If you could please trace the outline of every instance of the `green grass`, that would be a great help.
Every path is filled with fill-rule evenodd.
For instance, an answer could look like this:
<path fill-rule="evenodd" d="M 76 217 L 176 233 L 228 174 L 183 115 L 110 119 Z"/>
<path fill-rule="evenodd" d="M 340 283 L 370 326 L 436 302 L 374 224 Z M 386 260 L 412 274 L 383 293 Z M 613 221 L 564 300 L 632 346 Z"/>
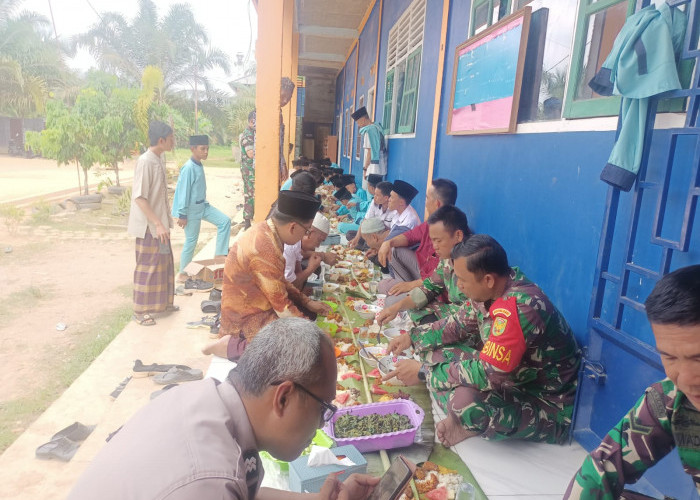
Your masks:
<path fill-rule="evenodd" d="M 109 344 L 131 319 L 132 311 L 132 303 L 125 303 L 124 305 L 103 314 L 75 331 L 76 343 L 74 348 L 64 355 L 53 352 L 42 365 L 42 369 L 57 375 L 48 379 L 45 386 L 26 396 L 5 402 L 0 403 L 0 453 L 7 449 L 22 432 L 57 399 L 63 391 L 73 383 Z"/>
<path fill-rule="evenodd" d="M 41 300 L 49 298 L 52 293 L 51 287 L 44 286 L 40 287 L 32 285 L 9 294 L 5 299 L 0 302 L 0 317 L 5 323 L 17 316 L 24 314 L 38 306 Z"/>
<path fill-rule="evenodd" d="M 207 167 L 239 168 L 239 164 L 233 157 L 232 151 L 230 146 L 212 145 L 209 150 L 209 157 L 202 163 Z M 190 158 L 191 152 L 189 148 L 176 148 L 173 153 L 174 161 L 178 169 Z"/>

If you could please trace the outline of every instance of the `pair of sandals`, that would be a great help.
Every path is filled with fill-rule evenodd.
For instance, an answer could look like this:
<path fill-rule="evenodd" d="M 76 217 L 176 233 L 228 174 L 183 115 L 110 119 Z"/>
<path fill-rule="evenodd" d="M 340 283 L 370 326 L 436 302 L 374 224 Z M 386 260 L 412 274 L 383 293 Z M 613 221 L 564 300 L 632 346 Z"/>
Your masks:
<path fill-rule="evenodd" d="M 54 459 L 66 462 L 70 461 L 80 447 L 80 443 L 86 439 L 96 427 L 93 425 L 85 425 L 79 422 L 75 422 L 52 436 L 51 440 L 43 444 L 36 449 L 35 456 L 40 459 L 46 460 L 50 460 Z"/>
<path fill-rule="evenodd" d="M 131 318 L 138 324 L 142 326 L 152 326 L 156 324 L 154 316 L 148 313 L 144 314 L 138 314 L 134 313 Z M 170 303 L 162 313 L 167 314 L 179 311 L 181 307 Z"/>

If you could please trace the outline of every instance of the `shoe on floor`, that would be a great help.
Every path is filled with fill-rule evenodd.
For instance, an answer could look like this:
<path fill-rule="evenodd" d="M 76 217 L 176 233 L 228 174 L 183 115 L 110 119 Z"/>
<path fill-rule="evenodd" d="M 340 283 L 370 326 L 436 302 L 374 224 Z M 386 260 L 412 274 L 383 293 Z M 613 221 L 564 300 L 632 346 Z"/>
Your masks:
<path fill-rule="evenodd" d="M 92 432 L 96 426 L 94 425 L 85 425 L 79 422 L 75 422 L 52 436 L 51 441 L 54 441 L 60 438 L 66 438 L 74 442 L 79 442 L 85 440 Z"/>
<path fill-rule="evenodd" d="M 182 296 L 190 296 L 194 293 L 191 291 L 185 291 L 184 284 L 180 284 L 182 285 L 178 285 L 175 289 L 175 295 Z"/>
<path fill-rule="evenodd" d="M 203 379 L 203 372 L 198 369 L 189 369 L 185 370 L 173 367 L 168 372 L 159 374 L 153 377 L 153 380 L 156 384 L 165 385 L 176 383 L 198 380 Z"/>
<path fill-rule="evenodd" d="M 47 460 L 55 459 L 66 462 L 70 461 L 77 451 L 80 445 L 65 437 L 60 437 L 43 444 L 37 448 L 35 454 L 37 458 Z"/>
<path fill-rule="evenodd" d="M 190 291 L 204 292 L 208 292 L 213 289 L 213 283 L 198 279 L 189 279 L 184 283 L 184 288 L 185 292 Z"/>
<path fill-rule="evenodd" d="M 186 323 L 186 327 L 189 329 L 202 328 L 209 328 L 215 323 L 215 319 L 212 317 L 204 317 L 200 320 Z"/>
<path fill-rule="evenodd" d="M 165 392 L 173 388 L 178 386 L 180 384 L 174 383 L 173 384 L 169 384 L 165 386 L 161 389 L 153 392 L 150 395 L 150 399 L 152 400 L 159 396 Z"/>
<path fill-rule="evenodd" d="M 210 291 L 209 300 L 212 301 L 221 301 L 222 291 L 218 289 L 215 288 Z"/>
<path fill-rule="evenodd" d="M 128 376 L 110 393 L 110 397 L 113 399 L 117 399 L 126 386 L 129 381 L 130 381 L 132 377 Z"/>
<path fill-rule="evenodd" d="M 159 364 L 155 363 L 147 365 L 143 364 L 139 358 L 134 363 L 133 371 L 134 377 L 145 377 L 154 375 L 158 373 L 163 373 L 173 368 L 177 368 L 189 371 L 190 367 L 185 365 L 167 364 Z"/>
<path fill-rule="evenodd" d="M 221 310 L 221 301 L 209 300 L 205 300 L 201 302 L 201 311 L 204 313 L 218 314 Z"/>

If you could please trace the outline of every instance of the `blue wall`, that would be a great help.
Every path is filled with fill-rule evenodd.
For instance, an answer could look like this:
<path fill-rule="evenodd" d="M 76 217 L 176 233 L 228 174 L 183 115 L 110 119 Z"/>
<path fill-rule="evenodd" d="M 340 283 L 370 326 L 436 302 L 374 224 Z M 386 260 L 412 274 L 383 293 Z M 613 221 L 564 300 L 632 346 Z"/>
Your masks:
<path fill-rule="evenodd" d="M 354 111 L 355 83 L 355 77 L 357 61 L 357 45 L 351 53 L 344 68 L 344 78 L 341 122 L 344 128 L 345 112 L 348 108 Z M 341 159 L 340 166 L 348 173 L 350 166 L 350 159 L 343 155 L 344 149 L 344 142 L 345 130 L 341 128 L 343 136 L 339 136 L 339 149 L 341 152 Z M 351 136 L 351 143 L 354 143 Z"/>
<path fill-rule="evenodd" d="M 370 71 L 375 64 L 377 53 L 377 32 L 379 25 L 380 2 L 377 2 L 374 7 L 364 27 L 359 39 L 359 58 L 357 78 L 357 85 L 355 101 L 357 110 L 360 106 L 359 101 L 361 95 L 365 95 L 365 105 L 367 108 L 367 91 L 374 86 L 375 74 Z M 364 151 L 361 152 L 359 161 L 355 157 L 358 141 L 362 140 L 358 132 L 358 127 L 354 124 L 353 137 L 352 172 L 359 179 L 362 174 L 363 163 L 364 159 Z M 378 84 L 382 89 L 384 88 Z"/>
<path fill-rule="evenodd" d="M 422 217 L 424 212 L 430 145 L 430 138 L 432 126 L 436 79 L 441 26 L 443 1 L 439 0 L 427 0 L 426 9 L 426 18 L 423 45 L 417 115 L 415 137 L 391 137 L 388 142 L 389 154 L 388 180 L 401 179 L 414 185 L 419 192 L 412 204 Z M 383 112 L 386 71 L 388 38 L 390 29 L 410 4 L 412 0 L 393 0 L 384 2 L 384 9 L 382 19 L 381 50 L 378 67 L 378 92 L 376 119 L 381 122 Z"/>
<path fill-rule="evenodd" d="M 451 136 L 446 134 L 456 47 L 467 39 L 471 4 L 470 0 L 451 1 L 433 178 L 443 177 L 454 180 L 459 186 L 458 206 L 465 211 L 474 230 L 493 235 L 507 250 L 511 265 L 517 265 L 543 289 L 568 320 L 582 346 L 589 347 L 588 360 L 601 361 L 607 371 L 607 383 L 602 387 L 584 378 L 578 415 L 577 436 L 588 448 L 596 445 L 608 429 L 625 413 L 648 385 L 664 376 L 657 359 L 639 357 L 613 332 L 608 339 L 589 327 L 589 315 L 608 187 L 598 178 L 614 144 L 616 131 L 565 132 Z M 427 0 L 416 130 L 414 137 L 394 137 L 389 140 L 389 180 L 400 178 L 413 184 L 422 192 L 413 204 L 422 215 L 425 197 L 443 1 Z M 662 237 L 677 241 L 694 159 L 694 137 L 678 138 Z M 631 262 L 659 272 L 661 248 L 650 243 L 658 193 L 645 190 Z M 386 53 L 389 31 L 412 0 L 384 1 L 378 70 L 376 120 L 382 120 L 386 71 Z M 634 192 L 621 194 L 609 271 L 619 276 L 630 231 L 630 216 L 634 199 Z M 671 458 L 667 467 L 661 466 L 645 477 L 680 498 L 687 498 L 693 487 Z M 662 182 L 673 130 L 655 130 L 651 146 L 647 181 Z M 621 331 L 632 337 L 632 343 L 654 347 L 653 337 L 643 312 L 627 307 L 622 317 Z M 700 219 L 695 221 L 689 252 L 673 254 L 671 269 L 700 262 Z M 635 274 L 631 277 L 627 297 L 642 303 L 653 286 L 654 280 Z M 606 288 L 600 317 L 616 316 L 617 290 Z M 360 57 L 359 74 L 363 74 L 373 62 Z M 347 66 L 354 72 L 354 59 Z"/>

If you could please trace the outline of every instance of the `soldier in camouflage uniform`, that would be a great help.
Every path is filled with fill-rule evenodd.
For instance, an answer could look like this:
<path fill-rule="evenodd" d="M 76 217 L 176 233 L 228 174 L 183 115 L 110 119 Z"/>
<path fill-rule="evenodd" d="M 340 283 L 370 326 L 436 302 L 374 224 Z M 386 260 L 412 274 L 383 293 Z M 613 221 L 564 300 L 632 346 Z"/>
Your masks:
<path fill-rule="evenodd" d="M 564 499 L 594 499 L 641 498 L 637 493 L 623 491 L 625 484 L 635 483 L 640 477 L 673 449 L 677 447 L 685 473 L 689 474 L 700 494 L 700 361 L 700 264 L 679 269 L 663 277 L 656 285 L 646 302 L 646 308 L 667 378 L 649 387 L 634 406 L 606 436 L 600 446 L 591 452 L 570 484 Z"/>
<path fill-rule="evenodd" d="M 431 325 L 427 329 L 411 331 L 411 340 L 423 363 L 416 378 L 424 380 L 440 405 L 449 416 L 437 425 L 437 436 L 445 446 L 451 446 L 469 437 L 479 435 L 488 439 L 520 439 L 552 443 L 564 443 L 570 426 L 577 383 L 580 355 L 573 333 L 563 317 L 539 288 L 527 279 L 519 269 L 509 267 L 505 251 L 494 239 L 486 235 L 475 235 L 453 249 L 454 266 L 460 289 L 469 299 L 463 303 L 458 312 Z"/>
<path fill-rule="evenodd" d="M 408 295 L 401 300 L 385 308 L 377 317 L 378 324 L 383 324 L 395 318 L 399 311 L 409 310 L 409 315 L 416 324 L 435 321 L 456 311 L 465 298 L 457 286 L 457 279 L 454 275 L 450 255 L 455 245 L 471 235 L 466 216 L 459 208 L 451 205 L 443 205 L 430 215 L 427 221 L 429 234 L 436 254 L 441 260 L 433 273 L 424 279 L 420 286 L 411 290 Z"/>
<path fill-rule="evenodd" d="M 255 141 L 256 119 L 256 111 L 254 110 L 248 114 L 248 126 L 242 134 L 240 139 L 241 155 L 241 165 L 240 170 L 243 181 L 244 203 L 244 214 L 243 216 L 246 229 L 250 227 L 254 214 L 255 176 Z"/>

